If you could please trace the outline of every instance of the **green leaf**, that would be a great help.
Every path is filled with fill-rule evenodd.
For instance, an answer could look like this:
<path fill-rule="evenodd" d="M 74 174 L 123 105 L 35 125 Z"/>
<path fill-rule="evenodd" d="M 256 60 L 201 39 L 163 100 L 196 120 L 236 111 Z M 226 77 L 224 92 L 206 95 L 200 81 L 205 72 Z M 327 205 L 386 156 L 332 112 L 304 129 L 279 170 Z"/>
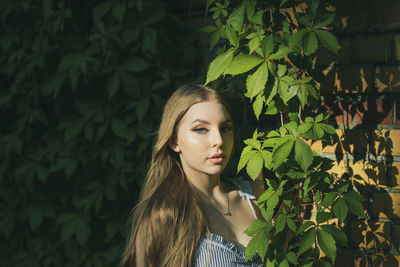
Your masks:
<path fill-rule="evenodd" d="M 322 230 L 318 230 L 318 243 L 323 252 L 330 258 L 332 259 L 332 263 L 335 260 L 336 256 L 336 243 L 333 237 L 326 231 Z"/>
<path fill-rule="evenodd" d="M 352 213 L 357 216 L 361 217 L 364 216 L 364 209 L 361 203 L 360 199 L 362 199 L 363 198 L 354 191 L 350 191 L 344 194 L 343 195 L 344 199 L 351 213 Z"/>
<path fill-rule="evenodd" d="M 323 46 L 330 50 L 334 52 L 337 52 L 338 47 L 338 43 L 337 39 L 334 35 L 327 31 L 320 30 L 316 30 L 315 32 Z"/>
<path fill-rule="evenodd" d="M 305 55 L 310 55 L 314 53 L 317 50 L 318 46 L 318 41 L 315 33 L 314 32 L 310 32 L 304 37 L 303 42 L 303 50 Z"/>
<path fill-rule="evenodd" d="M 126 10 L 124 2 L 116 2 L 113 9 L 113 14 L 116 19 L 120 22 L 122 22 Z"/>
<path fill-rule="evenodd" d="M 314 123 L 314 118 L 310 117 L 306 117 L 305 120 L 306 124 L 307 122 Z"/>
<path fill-rule="evenodd" d="M 296 265 L 297 263 L 297 256 L 294 252 L 290 251 L 286 254 L 286 259 L 291 263 Z"/>
<path fill-rule="evenodd" d="M 292 218 L 288 217 L 287 218 L 287 224 L 290 230 L 291 230 L 295 233 L 297 232 L 297 228 L 296 224 Z"/>
<path fill-rule="evenodd" d="M 218 30 L 215 26 L 211 25 L 208 25 L 200 29 L 202 32 L 208 33 L 215 32 L 217 30 Z"/>
<path fill-rule="evenodd" d="M 324 136 L 324 131 L 322 127 L 317 124 L 315 124 L 312 130 L 313 135 L 313 139 L 315 140 L 320 139 Z"/>
<path fill-rule="evenodd" d="M 165 9 L 161 8 L 155 8 L 157 9 L 153 9 L 149 16 L 146 16 L 140 19 L 141 21 L 141 25 L 144 26 L 150 25 L 155 23 L 161 21 L 166 15 Z"/>
<path fill-rule="evenodd" d="M 250 146 L 255 149 L 259 150 L 261 147 L 261 142 L 259 140 L 255 139 L 247 139 L 243 141 L 245 142 L 244 143 L 249 146 Z M 253 138 L 257 138 L 257 136 L 253 136 Z"/>
<path fill-rule="evenodd" d="M 320 260 L 319 264 L 321 264 L 318 266 L 323 267 L 330 267 L 334 266 L 330 263 L 323 260 Z"/>
<path fill-rule="evenodd" d="M 228 38 L 230 42 L 231 46 L 236 47 L 240 46 L 239 45 L 239 40 L 237 35 L 234 29 L 228 25 L 226 25 L 225 31 L 226 35 Z"/>
<path fill-rule="evenodd" d="M 278 64 L 278 69 L 277 73 L 279 77 L 281 77 L 285 74 L 287 69 L 286 65 Z"/>
<path fill-rule="evenodd" d="M 336 130 L 335 129 L 332 125 L 324 124 L 319 125 L 323 128 L 323 130 L 329 134 L 332 134 L 330 135 L 336 134 Z"/>
<path fill-rule="evenodd" d="M 243 3 L 242 3 L 235 9 L 234 9 L 230 15 L 227 20 L 227 23 L 231 25 L 237 32 L 240 32 L 243 24 L 245 7 Z"/>
<path fill-rule="evenodd" d="M 83 125 L 84 124 L 78 123 L 77 123 L 66 129 L 64 139 L 65 143 L 66 143 L 70 141 L 76 137 L 77 137 L 80 132 L 81 132 Z"/>
<path fill-rule="evenodd" d="M 249 1 L 245 1 L 245 6 L 247 18 L 250 22 L 252 22 L 255 10 L 255 9 L 257 2 L 256 0 L 247 0 Z"/>
<path fill-rule="evenodd" d="M 265 114 L 268 115 L 274 115 L 278 113 L 278 110 L 275 104 L 275 101 L 271 101 L 267 106 L 267 108 Z"/>
<path fill-rule="evenodd" d="M 283 102 L 286 104 L 294 95 L 293 93 L 290 95 L 288 90 L 289 86 L 286 82 L 280 81 L 278 83 L 278 92 Z"/>
<path fill-rule="evenodd" d="M 77 221 L 76 226 L 76 231 L 75 235 L 80 245 L 84 245 L 87 241 L 90 234 L 90 228 L 88 224 L 82 219 L 81 218 Z"/>
<path fill-rule="evenodd" d="M 120 86 L 120 80 L 118 72 L 114 72 L 111 76 L 107 81 L 106 83 L 106 87 L 108 92 L 108 97 L 110 98 L 115 95 Z"/>
<path fill-rule="evenodd" d="M 347 236 L 344 232 L 339 229 L 334 225 L 322 225 L 321 228 L 325 231 L 329 233 L 335 240 L 337 243 L 341 245 L 346 247 L 348 246 L 347 242 Z"/>
<path fill-rule="evenodd" d="M 289 264 L 286 258 L 284 259 L 283 259 L 281 263 L 280 262 L 279 267 L 289 267 Z"/>
<path fill-rule="evenodd" d="M 302 140 L 301 139 L 297 139 L 295 143 L 295 159 L 296 161 L 302 169 L 302 170 L 306 172 L 308 168 L 311 164 L 313 160 L 313 153 L 309 146 Z"/>
<path fill-rule="evenodd" d="M 257 252 L 261 258 L 261 259 L 265 259 L 264 258 L 269 246 L 269 229 L 264 228 L 263 230 L 259 232 L 256 236 L 251 239 L 247 246 L 245 251 L 246 259 L 247 260 L 248 260 Z"/>
<path fill-rule="evenodd" d="M 85 126 L 84 128 L 84 132 L 85 138 L 87 138 L 89 140 L 93 140 L 94 133 L 94 129 L 92 123 L 88 122 Z"/>
<path fill-rule="evenodd" d="M 293 139 L 289 139 L 287 140 L 274 149 L 272 157 L 273 159 L 273 166 L 275 170 L 282 165 L 285 159 L 287 159 L 291 152 L 294 144 L 294 140 Z"/>
<path fill-rule="evenodd" d="M 277 52 L 276 52 L 268 57 L 269 60 L 275 60 L 283 58 L 287 56 L 292 50 L 292 48 L 287 46 L 280 46 Z"/>
<path fill-rule="evenodd" d="M 345 219 L 347 217 L 348 209 L 347 205 L 345 201 L 343 198 L 339 198 L 335 203 L 333 206 L 333 210 L 335 215 L 338 217 L 339 221 L 339 223 L 342 223 Z"/>
<path fill-rule="evenodd" d="M 246 81 L 246 87 L 250 96 L 250 98 L 252 98 L 261 92 L 265 87 L 266 83 L 268 79 L 268 70 L 266 62 L 264 62 L 257 70 L 254 74 L 249 75 Z"/>
<path fill-rule="evenodd" d="M 270 170 L 272 167 L 272 152 L 265 150 L 261 150 L 261 155 L 263 159 L 265 168 L 266 168 Z"/>
<path fill-rule="evenodd" d="M 263 24 L 262 17 L 263 19 L 264 10 L 259 10 L 259 12 L 258 10 L 253 18 L 252 22 L 256 24 L 261 25 Z"/>
<path fill-rule="evenodd" d="M 269 72 L 274 76 L 277 76 L 276 70 L 276 66 L 274 62 L 270 61 L 267 62 Z M 272 98 L 270 98 L 274 96 L 271 94 L 275 94 L 273 92 L 273 88 L 271 91 L 270 97 L 269 95 L 269 99 L 273 99 Z M 275 85 L 275 82 L 274 83 Z"/>
<path fill-rule="evenodd" d="M 262 154 L 258 152 L 252 156 L 249 160 L 247 164 L 246 170 L 250 177 L 251 178 L 254 180 L 256 179 L 261 172 L 263 165 L 263 159 L 261 155 Z"/>
<path fill-rule="evenodd" d="M 253 103 L 253 110 L 255 115 L 257 119 L 258 120 L 262 110 L 264 101 L 263 98 L 265 97 L 261 94 L 258 94 L 254 102 Z"/>
<path fill-rule="evenodd" d="M 338 195 L 338 193 L 334 192 L 329 192 L 331 193 L 327 193 L 324 198 L 322 202 L 321 201 L 321 206 L 327 208 L 328 208 L 333 204 L 336 199 Z"/>
<path fill-rule="evenodd" d="M 327 14 L 323 15 L 321 19 L 317 20 L 313 27 L 315 29 L 317 29 L 328 26 L 329 25 L 332 23 L 336 15 L 334 14 L 336 13 L 329 13 L 331 14 Z"/>
<path fill-rule="evenodd" d="M 322 122 L 323 118 L 324 118 L 324 114 L 321 113 L 319 114 L 315 117 L 315 121 L 316 123 L 321 122 Z"/>
<path fill-rule="evenodd" d="M 62 72 L 66 71 L 76 64 L 80 59 L 81 59 L 82 55 L 81 53 L 70 53 L 72 54 L 68 54 L 62 57 L 58 66 L 58 72 Z"/>
<path fill-rule="evenodd" d="M 298 31 L 294 34 L 294 36 L 289 41 L 289 46 L 293 47 L 297 47 L 300 46 L 302 40 L 304 36 L 307 32 L 307 29 L 302 29 Z"/>
<path fill-rule="evenodd" d="M 310 9 L 313 15 L 316 15 L 316 12 L 318 7 L 320 3 L 320 1 L 318 0 L 309 0 L 308 3 L 310 5 Z"/>
<path fill-rule="evenodd" d="M 330 218 L 331 220 L 331 213 L 326 212 L 322 211 L 318 211 L 316 217 L 318 225 L 319 224 L 321 224 L 329 220 Z"/>
<path fill-rule="evenodd" d="M 234 50 L 231 48 L 222 54 L 218 56 L 210 63 L 207 74 L 206 84 L 217 79 L 220 75 L 224 73 L 232 61 L 233 59 L 233 54 Z"/>
<path fill-rule="evenodd" d="M 311 84 L 304 84 L 304 85 L 308 92 L 313 98 L 317 100 L 318 98 L 317 92 L 315 87 Z"/>
<path fill-rule="evenodd" d="M 282 213 L 278 216 L 278 217 L 276 221 L 275 228 L 276 229 L 275 234 L 279 233 L 279 232 L 283 231 L 286 225 L 287 215 Z"/>
<path fill-rule="evenodd" d="M 304 171 L 302 171 L 295 169 L 292 168 L 290 169 L 286 172 L 286 174 L 289 178 L 296 179 L 304 178 L 306 175 Z"/>
<path fill-rule="evenodd" d="M 298 255 L 300 255 L 306 251 L 311 248 L 312 244 L 315 242 L 316 238 L 316 228 L 314 227 L 306 231 L 304 235 L 301 236 L 299 246 L 299 250 Z"/>
<path fill-rule="evenodd" d="M 254 154 L 258 152 L 254 150 L 253 151 L 251 146 L 246 146 L 243 150 L 241 154 L 237 169 L 237 173 L 246 165 L 248 161 L 252 156 Z"/>
<path fill-rule="evenodd" d="M 121 66 L 121 70 L 122 69 L 129 72 L 140 72 L 145 70 L 151 66 L 152 64 L 141 58 L 133 58 L 128 60 Z"/>
<path fill-rule="evenodd" d="M 269 55 L 274 49 L 273 34 L 268 34 L 270 35 L 265 36 L 262 41 L 261 43 L 261 47 L 263 52 L 264 57 L 266 57 L 266 59 Z"/>
<path fill-rule="evenodd" d="M 300 135 L 305 133 L 311 130 L 314 124 L 309 122 L 305 122 L 305 123 L 300 124 L 297 130 L 297 133 L 300 134 Z"/>
<path fill-rule="evenodd" d="M 215 31 L 217 32 L 212 33 L 210 37 L 210 47 L 212 48 L 217 44 L 221 37 L 221 35 L 220 31 Z"/>
<path fill-rule="evenodd" d="M 36 231 L 38 227 L 39 227 L 43 220 L 43 214 L 41 210 L 37 208 L 33 210 L 32 211 L 28 218 L 29 224 L 32 230 L 32 231 Z"/>
<path fill-rule="evenodd" d="M 264 229 L 270 229 L 271 227 L 271 225 L 263 220 L 256 220 L 243 232 L 245 233 L 249 236 L 253 236 L 259 232 L 260 231 Z"/>
<path fill-rule="evenodd" d="M 261 212 L 262 210 L 262 214 L 266 221 L 271 221 L 274 214 L 274 211 L 279 202 L 280 196 L 282 195 L 283 191 L 283 186 L 286 184 L 287 180 L 281 182 L 279 186 L 276 190 L 272 187 L 268 188 L 260 197 L 258 200 L 259 204 L 263 203 L 264 207 L 262 207 Z M 267 184 L 271 186 L 268 182 L 270 181 L 266 180 Z M 265 208 L 266 205 L 266 210 Z"/>
<path fill-rule="evenodd" d="M 299 234 L 301 234 L 306 230 L 312 226 L 315 226 L 315 223 L 311 221 L 305 221 L 299 228 L 297 232 Z"/>
<path fill-rule="evenodd" d="M 259 47 L 260 43 L 260 37 L 256 36 L 250 40 L 248 44 L 249 48 L 249 54 L 251 54 Z"/>
<path fill-rule="evenodd" d="M 304 106 L 307 102 L 308 91 L 305 85 L 301 84 L 302 85 L 299 85 L 297 92 L 297 96 L 302 106 L 303 109 L 304 107 Z"/>
<path fill-rule="evenodd" d="M 145 116 L 149 109 L 150 102 L 150 98 L 149 97 L 145 97 L 141 99 L 142 100 L 138 102 L 136 106 L 136 113 L 139 119 L 141 120 L 146 117 Z"/>
<path fill-rule="evenodd" d="M 226 74 L 236 75 L 247 72 L 254 68 L 256 66 L 260 64 L 264 60 L 261 58 L 256 56 L 250 55 L 241 54 L 234 58 L 227 69 L 225 73 Z"/>
<path fill-rule="evenodd" d="M 92 13 L 94 22 L 96 26 L 99 30 L 104 31 L 104 25 L 101 20 L 105 15 L 111 8 L 114 2 L 115 1 L 105 1 L 94 7 Z"/>
<path fill-rule="evenodd" d="M 125 122 L 122 120 L 118 118 L 113 118 L 115 119 L 112 119 L 111 127 L 115 135 L 122 138 L 125 138 L 127 134 L 128 130 Z"/>

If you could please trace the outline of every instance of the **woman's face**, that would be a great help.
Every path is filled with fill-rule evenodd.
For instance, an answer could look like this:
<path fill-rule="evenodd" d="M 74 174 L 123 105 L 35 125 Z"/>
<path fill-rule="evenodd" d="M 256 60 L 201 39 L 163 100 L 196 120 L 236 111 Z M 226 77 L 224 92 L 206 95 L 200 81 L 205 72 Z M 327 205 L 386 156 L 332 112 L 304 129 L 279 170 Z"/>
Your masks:
<path fill-rule="evenodd" d="M 198 103 L 191 106 L 179 123 L 177 130 L 177 137 L 175 144 L 172 148 L 179 154 L 186 175 L 195 175 L 199 173 L 213 175 L 221 173 L 225 167 L 231 154 L 233 146 L 233 135 L 231 119 L 225 107 L 220 103 L 215 100 L 210 100 Z"/>

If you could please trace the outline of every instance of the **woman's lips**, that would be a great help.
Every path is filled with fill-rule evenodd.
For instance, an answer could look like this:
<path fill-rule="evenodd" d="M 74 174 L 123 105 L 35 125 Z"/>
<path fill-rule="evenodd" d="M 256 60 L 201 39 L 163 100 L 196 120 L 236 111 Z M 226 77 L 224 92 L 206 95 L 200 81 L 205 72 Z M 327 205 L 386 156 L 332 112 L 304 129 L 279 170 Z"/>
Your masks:
<path fill-rule="evenodd" d="M 213 158 L 209 158 L 210 161 L 215 164 L 221 163 L 224 159 L 223 157 L 215 157 Z"/>
<path fill-rule="evenodd" d="M 216 164 L 221 163 L 224 159 L 224 155 L 221 153 L 217 153 L 219 154 L 215 154 L 208 158 L 212 163 Z"/>

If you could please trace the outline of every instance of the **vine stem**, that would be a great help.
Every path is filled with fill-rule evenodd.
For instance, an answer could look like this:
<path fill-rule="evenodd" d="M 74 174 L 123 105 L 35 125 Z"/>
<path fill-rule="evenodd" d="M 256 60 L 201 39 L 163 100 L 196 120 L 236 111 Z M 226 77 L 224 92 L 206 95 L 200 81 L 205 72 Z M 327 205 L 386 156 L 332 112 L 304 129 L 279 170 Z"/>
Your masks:
<path fill-rule="evenodd" d="M 283 120 L 283 114 L 280 110 L 280 113 L 281 125 L 282 127 L 284 123 Z"/>
<path fill-rule="evenodd" d="M 301 104 L 299 104 L 299 109 L 298 114 L 299 122 L 302 123 L 303 123 L 302 118 L 301 120 L 301 115 L 302 109 L 301 108 Z"/>

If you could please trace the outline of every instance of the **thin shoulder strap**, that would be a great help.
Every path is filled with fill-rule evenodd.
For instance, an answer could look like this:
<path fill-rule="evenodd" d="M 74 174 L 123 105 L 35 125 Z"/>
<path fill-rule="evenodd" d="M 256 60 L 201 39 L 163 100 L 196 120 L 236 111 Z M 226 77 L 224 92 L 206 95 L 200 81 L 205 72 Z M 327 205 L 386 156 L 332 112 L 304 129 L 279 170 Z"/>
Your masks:
<path fill-rule="evenodd" d="M 251 200 L 252 199 L 247 199 L 247 200 L 252 211 L 256 219 L 258 219 L 257 215 L 254 208 L 252 203 Z"/>

